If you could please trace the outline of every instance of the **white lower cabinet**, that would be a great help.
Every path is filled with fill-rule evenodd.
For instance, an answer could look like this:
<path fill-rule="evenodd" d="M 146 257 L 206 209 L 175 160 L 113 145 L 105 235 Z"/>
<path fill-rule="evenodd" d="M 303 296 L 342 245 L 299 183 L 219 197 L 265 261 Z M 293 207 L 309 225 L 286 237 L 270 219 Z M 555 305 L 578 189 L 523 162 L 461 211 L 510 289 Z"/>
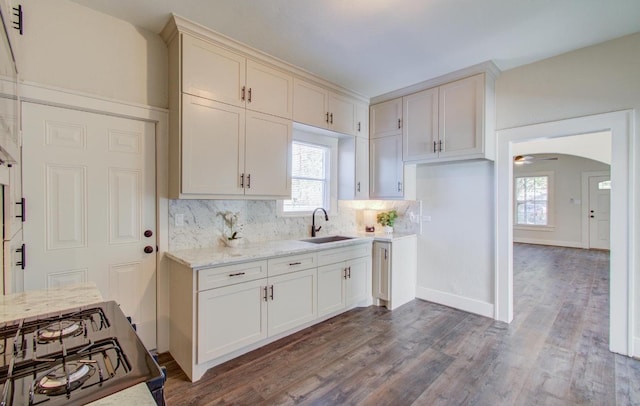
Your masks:
<path fill-rule="evenodd" d="M 415 299 L 417 280 L 417 237 L 414 235 L 388 241 L 374 241 L 373 246 L 373 295 L 378 304 L 383 305 L 392 310 Z"/>
<path fill-rule="evenodd" d="M 197 363 L 202 363 L 236 350 L 259 341 L 267 337 L 267 306 L 261 294 L 267 284 L 265 279 L 258 280 L 210 290 L 198 293 L 198 312 Z"/>
<path fill-rule="evenodd" d="M 207 369 L 294 332 L 358 305 L 372 304 L 371 285 L 371 243 L 367 242 L 342 248 L 313 251 L 301 254 L 258 260 L 237 264 L 211 267 L 197 270 L 178 262 L 170 261 L 170 353 L 192 382 L 200 379 Z"/>
<path fill-rule="evenodd" d="M 313 320 L 317 317 L 316 298 L 317 281 L 316 268 L 268 278 L 268 335 L 272 336 L 297 327 Z"/>

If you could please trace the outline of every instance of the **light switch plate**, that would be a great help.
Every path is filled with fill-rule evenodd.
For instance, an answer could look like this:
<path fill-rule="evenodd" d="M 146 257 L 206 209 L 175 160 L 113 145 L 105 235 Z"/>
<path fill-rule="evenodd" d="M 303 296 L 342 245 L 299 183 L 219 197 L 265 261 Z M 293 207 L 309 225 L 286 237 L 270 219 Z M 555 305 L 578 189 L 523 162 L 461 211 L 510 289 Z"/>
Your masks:
<path fill-rule="evenodd" d="M 175 215 L 175 225 L 176 227 L 180 227 L 184 226 L 184 214 L 180 213 Z"/>

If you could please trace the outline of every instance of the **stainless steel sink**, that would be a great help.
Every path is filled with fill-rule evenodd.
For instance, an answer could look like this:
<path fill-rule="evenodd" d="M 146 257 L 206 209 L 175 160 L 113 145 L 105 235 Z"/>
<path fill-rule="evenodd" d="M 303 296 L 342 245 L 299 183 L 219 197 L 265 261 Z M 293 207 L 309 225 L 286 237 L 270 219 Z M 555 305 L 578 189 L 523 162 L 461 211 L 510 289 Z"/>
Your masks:
<path fill-rule="evenodd" d="M 319 237 L 307 239 L 303 239 L 300 241 L 308 242 L 316 244 L 320 244 L 334 242 L 353 239 L 354 237 L 341 236 L 337 235 L 335 236 Z"/>

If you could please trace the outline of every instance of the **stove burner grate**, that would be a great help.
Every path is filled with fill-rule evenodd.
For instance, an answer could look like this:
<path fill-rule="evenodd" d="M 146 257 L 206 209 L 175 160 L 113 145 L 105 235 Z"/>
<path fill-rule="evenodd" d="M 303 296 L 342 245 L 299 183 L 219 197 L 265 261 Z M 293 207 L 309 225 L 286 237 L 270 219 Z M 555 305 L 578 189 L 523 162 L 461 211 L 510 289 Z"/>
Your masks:
<path fill-rule="evenodd" d="M 84 331 L 82 320 L 75 320 L 71 319 L 69 320 L 61 320 L 52 323 L 37 331 L 37 337 L 39 342 L 44 343 L 72 336 L 80 336 Z"/>
<path fill-rule="evenodd" d="M 40 394 L 51 396 L 57 396 L 67 394 L 80 387 L 94 374 L 96 369 L 94 365 L 94 361 L 89 361 L 82 360 L 78 361 L 67 362 L 63 365 L 59 365 L 45 372 L 43 377 L 38 380 L 34 381 L 35 388 L 34 392 Z"/>

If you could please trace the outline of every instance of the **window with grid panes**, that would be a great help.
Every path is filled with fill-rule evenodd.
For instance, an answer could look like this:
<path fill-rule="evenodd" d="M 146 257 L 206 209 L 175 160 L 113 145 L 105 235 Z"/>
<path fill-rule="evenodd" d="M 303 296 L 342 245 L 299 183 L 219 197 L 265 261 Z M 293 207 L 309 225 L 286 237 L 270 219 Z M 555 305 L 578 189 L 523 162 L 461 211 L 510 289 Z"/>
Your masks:
<path fill-rule="evenodd" d="M 323 207 L 329 211 L 330 199 L 330 194 L 329 179 L 330 167 L 329 163 L 330 155 L 330 148 L 322 145 L 294 141 L 292 145 L 292 197 L 289 201 L 284 199 L 282 209 L 284 213 L 309 212 L 318 207 Z"/>
<path fill-rule="evenodd" d="M 515 177 L 515 209 L 516 225 L 534 225 L 545 226 L 549 225 L 549 193 L 550 177 L 547 175 L 543 176 L 521 176 Z"/>

